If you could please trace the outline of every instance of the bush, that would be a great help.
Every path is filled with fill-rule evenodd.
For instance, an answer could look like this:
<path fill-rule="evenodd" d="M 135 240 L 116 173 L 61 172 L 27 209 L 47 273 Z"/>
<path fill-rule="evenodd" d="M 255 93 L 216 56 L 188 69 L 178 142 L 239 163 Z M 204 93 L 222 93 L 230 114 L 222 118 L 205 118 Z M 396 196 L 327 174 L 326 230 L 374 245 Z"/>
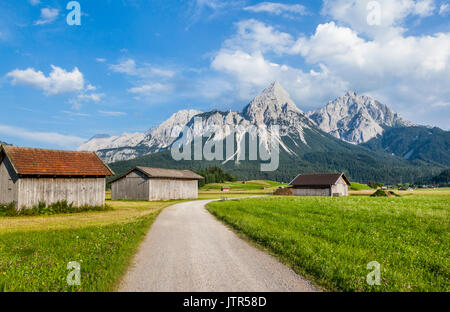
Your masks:
<path fill-rule="evenodd" d="M 6 205 L 0 203 L 0 216 L 28 216 L 47 215 L 62 214 L 73 213 L 77 213 L 91 211 L 105 211 L 112 210 L 112 207 L 107 205 L 101 206 L 92 206 L 86 205 L 77 207 L 70 203 L 69 205 L 67 201 L 58 201 L 58 202 L 48 205 L 44 202 L 40 202 L 36 205 L 30 208 L 23 207 L 20 210 L 16 209 L 14 202 Z"/>
<path fill-rule="evenodd" d="M 401 196 L 392 191 L 390 191 L 378 189 L 376 192 L 369 196 L 374 197 L 399 197 Z"/>

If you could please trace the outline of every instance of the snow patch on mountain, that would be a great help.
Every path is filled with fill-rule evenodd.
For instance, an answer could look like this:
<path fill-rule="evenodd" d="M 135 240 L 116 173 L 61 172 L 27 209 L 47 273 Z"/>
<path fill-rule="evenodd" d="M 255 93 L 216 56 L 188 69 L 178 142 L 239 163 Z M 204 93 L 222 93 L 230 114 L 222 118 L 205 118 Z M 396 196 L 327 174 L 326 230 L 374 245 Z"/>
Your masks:
<path fill-rule="evenodd" d="M 126 160 L 161 150 L 168 147 L 178 137 L 179 133 L 176 129 L 181 129 L 196 115 L 203 112 L 196 110 L 181 110 L 172 115 L 169 119 L 165 121 L 160 125 L 151 129 L 145 133 L 125 133 L 120 136 L 98 135 L 95 136 L 83 144 L 77 149 L 80 151 L 96 151 L 102 159 L 109 163 L 117 161 Z"/>

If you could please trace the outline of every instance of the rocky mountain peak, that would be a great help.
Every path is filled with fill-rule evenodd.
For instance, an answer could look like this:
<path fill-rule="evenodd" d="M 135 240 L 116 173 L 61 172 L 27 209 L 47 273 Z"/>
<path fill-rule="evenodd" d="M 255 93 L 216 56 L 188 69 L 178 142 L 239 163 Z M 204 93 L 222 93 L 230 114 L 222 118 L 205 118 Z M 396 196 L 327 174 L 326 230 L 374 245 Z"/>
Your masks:
<path fill-rule="evenodd" d="M 349 91 L 343 96 L 339 97 L 333 101 L 331 101 L 323 108 L 307 113 L 308 117 L 311 118 L 320 129 L 338 138 L 348 142 L 358 144 L 366 142 L 378 135 L 381 135 L 386 127 L 408 126 L 413 125 L 409 122 L 404 120 L 395 112 L 387 106 L 367 96 L 359 96 L 353 91 Z"/>
<path fill-rule="evenodd" d="M 252 100 L 244 109 L 243 114 L 253 123 L 260 124 L 264 123 L 267 124 L 274 120 L 277 120 L 282 113 L 292 112 L 299 113 L 303 113 L 295 104 L 286 90 L 276 81 L 275 81 L 259 95 Z"/>

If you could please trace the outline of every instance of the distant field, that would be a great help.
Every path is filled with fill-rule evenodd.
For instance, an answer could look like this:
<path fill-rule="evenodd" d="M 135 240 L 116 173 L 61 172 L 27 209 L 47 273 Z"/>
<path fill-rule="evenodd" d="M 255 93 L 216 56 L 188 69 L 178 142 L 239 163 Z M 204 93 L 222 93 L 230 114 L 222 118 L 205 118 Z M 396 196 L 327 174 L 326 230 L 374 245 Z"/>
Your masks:
<path fill-rule="evenodd" d="M 450 221 L 448 215 L 450 207 L 450 195 L 442 191 L 412 194 L 402 193 L 406 196 L 395 198 L 373 198 L 366 196 L 354 196 L 337 198 L 319 197 L 270 197 L 224 201 L 209 203 L 208 208 L 212 213 L 257 244 L 273 253 L 299 273 L 311 279 L 327 290 L 350 291 L 450 291 L 449 277 L 450 259 Z M 365 268 L 370 261 L 378 261 L 381 265 L 381 274 L 382 282 L 380 286 L 369 286 L 366 282 L 366 276 L 370 271 Z"/>
<path fill-rule="evenodd" d="M 250 181 L 246 181 L 244 184 L 242 181 L 234 182 L 214 183 L 208 184 L 200 188 L 200 193 L 207 192 L 220 192 L 222 187 L 229 187 L 231 192 L 252 192 L 269 193 L 273 193 L 278 187 L 283 186 L 287 186 L 287 184 L 283 184 L 275 181 L 263 180 L 254 180 Z"/>
<path fill-rule="evenodd" d="M 362 184 L 354 182 L 351 182 L 350 190 L 371 190 L 371 188 L 366 184 Z"/>

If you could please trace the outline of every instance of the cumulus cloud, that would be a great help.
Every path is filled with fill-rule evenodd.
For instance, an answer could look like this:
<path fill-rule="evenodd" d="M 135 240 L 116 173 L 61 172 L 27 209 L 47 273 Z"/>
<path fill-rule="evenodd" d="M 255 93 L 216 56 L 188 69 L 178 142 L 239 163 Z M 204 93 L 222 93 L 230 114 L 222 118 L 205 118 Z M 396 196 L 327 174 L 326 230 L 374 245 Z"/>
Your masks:
<path fill-rule="evenodd" d="M 30 4 L 34 6 L 38 4 L 40 4 L 40 0 L 29 0 Z"/>
<path fill-rule="evenodd" d="M 432 15 L 435 8 L 434 0 L 404 0 L 400 1 L 384 0 L 379 0 L 375 1 L 369 0 L 324 0 L 322 14 L 329 16 L 335 21 L 343 23 L 359 33 L 364 33 L 373 37 L 384 37 L 397 36 L 405 31 L 404 22 L 407 17 L 423 18 Z M 371 23 L 367 20 L 376 15 L 379 23 Z"/>
<path fill-rule="evenodd" d="M 55 21 L 59 14 L 59 10 L 54 8 L 42 8 L 41 10 L 41 14 L 40 19 L 35 22 L 35 25 L 43 25 L 51 23 L 54 21 Z"/>
<path fill-rule="evenodd" d="M 267 52 L 274 52 L 279 54 L 287 52 L 294 45 L 295 41 L 290 34 L 277 31 L 274 27 L 253 19 L 238 22 L 235 25 L 237 29 L 236 34 L 224 42 L 223 47 L 232 50 L 245 50 Z"/>
<path fill-rule="evenodd" d="M 265 58 L 261 52 L 255 52 L 251 54 L 239 50 L 234 52 L 225 50 L 221 50 L 216 56 L 211 64 L 212 68 L 228 75 L 233 79 L 234 83 L 233 89 L 238 90 L 240 99 L 247 100 L 259 92 L 273 81 L 277 80 L 290 92 L 297 104 L 303 107 L 311 105 L 323 104 L 332 96 L 345 92 L 348 88 L 348 84 L 332 73 L 322 64 L 317 71 L 313 70 L 305 72 L 299 68 L 291 67 L 284 64 L 279 64 L 272 62 Z"/>
<path fill-rule="evenodd" d="M 76 67 L 70 72 L 56 66 L 51 65 L 52 70 L 47 77 L 42 71 L 37 71 L 33 68 L 29 68 L 24 70 L 16 69 L 8 73 L 7 76 L 12 78 L 12 85 L 27 85 L 43 91 L 47 95 L 54 95 L 84 90 L 84 78 L 82 73 Z"/>
<path fill-rule="evenodd" d="M 370 38 L 349 27 L 330 22 L 318 25 L 314 33 L 308 37 L 304 35 L 296 39 L 290 34 L 281 32 L 269 25 L 253 20 L 238 22 L 236 34 L 224 42 L 222 47 L 212 59 L 211 66 L 216 72 L 226 74 L 243 99 L 255 94 L 273 80 L 278 80 L 283 84 L 301 108 L 322 107 L 328 100 L 340 95 L 350 89 L 376 97 L 406 116 L 417 122 L 418 111 L 422 112 L 425 106 L 429 112 L 433 109 L 449 110 L 447 105 L 450 94 L 447 83 L 450 79 L 450 33 L 445 33 L 423 36 L 406 36 L 401 32 L 397 32 L 394 36 Z M 280 62 L 280 56 L 296 56 L 314 70 L 306 71 Z"/>
<path fill-rule="evenodd" d="M 25 129 L 19 127 L 15 127 L 7 125 L 0 124 L 0 134 L 22 139 L 27 140 L 34 142 L 48 143 L 49 144 L 67 148 L 72 148 L 76 147 L 80 145 L 86 141 L 86 139 L 77 136 L 67 135 L 51 132 L 45 132 L 33 131 Z"/>
<path fill-rule="evenodd" d="M 298 50 L 309 63 L 323 63 L 336 69 L 344 75 L 350 71 L 349 75 L 353 75 L 356 71 L 366 76 L 365 78 L 373 77 L 376 79 L 389 77 L 396 78 L 404 78 L 429 79 L 449 77 L 450 71 L 450 34 L 440 33 L 430 36 L 412 36 L 406 37 L 398 36 L 385 41 L 369 41 L 359 37 L 357 33 L 349 28 L 337 26 L 334 22 L 318 25 L 314 35 L 309 38 L 300 38 L 297 42 L 294 50 Z"/>
<path fill-rule="evenodd" d="M 292 14 L 299 15 L 306 15 L 307 13 L 306 7 L 300 4 L 286 4 L 271 2 L 263 2 L 252 6 L 248 6 L 244 8 L 244 10 L 259 13 L 263 12 L 278 15 L 288 15 Z"/>

